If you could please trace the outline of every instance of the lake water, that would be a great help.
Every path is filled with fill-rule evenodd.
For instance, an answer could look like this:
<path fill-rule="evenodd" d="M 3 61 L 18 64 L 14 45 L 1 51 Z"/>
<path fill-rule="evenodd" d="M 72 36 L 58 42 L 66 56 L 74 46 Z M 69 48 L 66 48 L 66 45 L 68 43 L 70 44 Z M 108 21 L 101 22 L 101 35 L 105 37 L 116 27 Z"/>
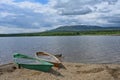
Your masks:
<path fill-rule="evenodd" d="M 54 54 L 59 54 L 59 53 L 63 54 L 63 61 L 71 62 L 94 63 L 120 63 L 120 36 L 49 36 L 51 37 L 45 36 L 47 37 L 0 37 L 0 64 L 9 63 L 7 62 L 12 62 L 13 59 L 12 56 L 15 53 L 20 53 L 27 54 L 33 56 L 38 51 L 43 51 L 48 52 Z"/>

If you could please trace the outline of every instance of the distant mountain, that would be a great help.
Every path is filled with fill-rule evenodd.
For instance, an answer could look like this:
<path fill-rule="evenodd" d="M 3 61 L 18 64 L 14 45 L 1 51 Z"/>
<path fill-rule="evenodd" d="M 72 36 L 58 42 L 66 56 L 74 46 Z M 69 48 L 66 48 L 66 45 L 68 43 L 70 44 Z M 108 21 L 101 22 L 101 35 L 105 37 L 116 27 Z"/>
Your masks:
<path fill-rule="evenodd" d="M 55 29 L 54 29 L 47 31 L 42 32 L 28 33 L 23 33 L 9 34 L 0 34 L 0 37 L 11 37 L 26 36 L 67 36 L 82 35 L 116 35 L 120 36 L 120 27 L 103 27 L 99 26 L 85 25 L 73 25 L 71 26 L 61 26 Z"/>
<path fill-rule="evenodd" d="M 69 26 L 61 26 L 55 29 L 48 31 L 51 32 L 61 32 L 74 31 L 90 31 L 103 30 L 120 30 L 120 27 L 103 27 L 99 26 L 85 25 L 73 25 Z"/>

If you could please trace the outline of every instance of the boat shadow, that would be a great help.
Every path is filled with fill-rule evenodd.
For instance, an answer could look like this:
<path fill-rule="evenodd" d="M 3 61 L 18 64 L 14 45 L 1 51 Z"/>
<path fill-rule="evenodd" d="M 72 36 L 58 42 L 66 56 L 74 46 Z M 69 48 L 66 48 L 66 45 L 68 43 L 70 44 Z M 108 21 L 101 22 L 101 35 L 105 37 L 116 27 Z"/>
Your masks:
<path fill-rule="evenodd" d="M 64 77 L 61 73 L 56 70 L 52 69 L 51 68 L 50 72 L 47 72 L 57 77 L 59 76 L 60 77 Z"/>
<path fill-rule="evenodd" d="M 59 69 L 63 69 L 67 70 L 67 69 L 62 63 L 59 65 Z"/>

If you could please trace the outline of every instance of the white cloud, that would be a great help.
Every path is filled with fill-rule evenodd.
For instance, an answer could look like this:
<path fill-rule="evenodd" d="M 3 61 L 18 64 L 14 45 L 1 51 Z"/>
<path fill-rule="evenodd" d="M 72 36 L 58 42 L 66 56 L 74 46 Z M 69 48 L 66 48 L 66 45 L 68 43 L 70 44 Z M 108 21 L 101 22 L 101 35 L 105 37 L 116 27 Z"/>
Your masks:
<path fill-rule="evenodd" d="M 13 0 L 0 0 L 0 3 L 3 4 L 12 4 L 13 2 Z"/>
<path fill-rule="evenodd" d="M 2 34 L 7 33 L 5 34 L 12 33 L 24 33 L 37 32 L 41 32 L 47 30 L 49 30 L 49 28 L 42 27 L 38 29 L 31 29 L 19 28 L 14 28 L 10 27 L 0 26 L 0 34 Z"/>
<path fill-rule="evenodd" d="M 120 0 L 49 0 L 49 2 L 45 4 L 44 4 L 37 2 L 32 2 L 28 0 L 23 0 L 19 2 L 15 2 L 14 0 L 0 0 L 0 24 L 1 32 L 7 33 L 7 30 L 9 33 L 18 32 L 18 33 L 21 32 L 39 31 L 37 32 L 41 31 L 58 27 L 59 25 L 63 25 L 82 24 L 86 24 L 102 26 L 107 26 L 112 23 L 113 24 L 117 26 L 119 26 L 120 16 Z M 111 22 L 112 20 L 113 22 L 113 23 Z"/>
<path fill-rule="evenodd" d="M 39 26 L 41 25 L 37 22 L 33 22 L 32 25 L 35 26 Z"/>
<path fill-rule="evenodd" d="M 0 15 L 0 17 L 5 18 L 3 17 L 11 16 L 15 16 L 17 14 L 6 12 L 0 12 L 1 17 Z"/>

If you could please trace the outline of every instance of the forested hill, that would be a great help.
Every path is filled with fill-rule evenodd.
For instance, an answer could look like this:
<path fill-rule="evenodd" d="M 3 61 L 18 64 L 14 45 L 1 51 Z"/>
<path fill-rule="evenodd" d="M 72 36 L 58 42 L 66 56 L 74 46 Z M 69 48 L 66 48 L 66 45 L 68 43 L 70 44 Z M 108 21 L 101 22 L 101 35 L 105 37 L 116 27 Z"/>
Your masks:
<path fill-rule="evenodd" d="M 102 27 L 98 26 L 84 25 L 73 25 L 75 26 L 71 25 L 73 26 L 62 26 L 55 29 L 54 29 L 48 31 L 40 32 L 26 33 L 22 33 L 10 34 L 0 34 L 0 37 L 8 37 L 12 36 L 16 37 L 21 36 L 67 36 L 82 35 L 120 35 L 120 27 Z"/>
<path fill-rule="evenodd" d="M 107 30 L 120 30 L 120 27 L 103 27 L 99 26 L 85 25 L 74 25 L 70 26 L 61 26 L 55 29 L 49 31 L 52 32 L 59 32 L 72 31 L 94 31 Z"/>

